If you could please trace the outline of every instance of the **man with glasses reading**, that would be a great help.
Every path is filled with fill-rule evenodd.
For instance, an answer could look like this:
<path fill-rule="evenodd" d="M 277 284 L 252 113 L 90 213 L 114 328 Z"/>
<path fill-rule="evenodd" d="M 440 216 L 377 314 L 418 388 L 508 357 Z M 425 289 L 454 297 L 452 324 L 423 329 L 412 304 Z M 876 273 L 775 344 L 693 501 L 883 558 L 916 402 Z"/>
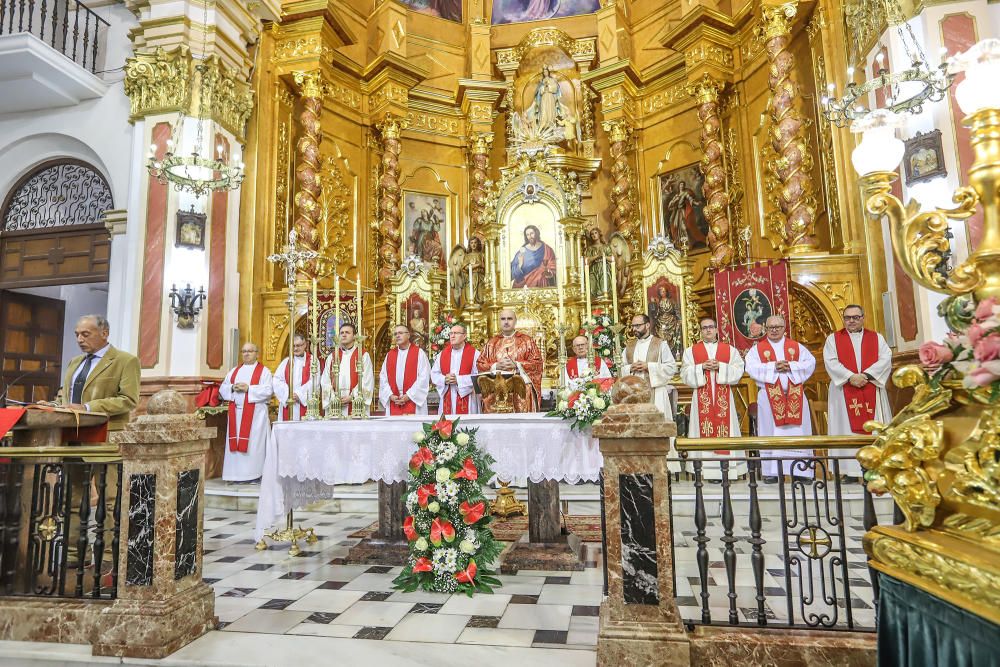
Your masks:
<path fill-rule="evenodd" d="M 875 331 L 865 328 L 865 314 L 862 306 L 851 304 L 843 310 L 844 328 L 829 335 L 825 342 L 823 355 L 826 369 L 831 379 L 828 400 L 828 434 L 833 435 L 865 434 L 864 423 L 872 419 L 886 424 L 892 418 L 891 409 L 885 388 L 892 371 L 892 352 L 883 337 Z M 840 462 L 841 474 L 856 481 L 862 475 L 858 460 L 852 459 Z M 838 454 L 854 454 L 858 450 L 838 450 Z"/>
<path fill-rule="evenodd" d="M 813 434 L 804 385 L 815 370 L 816 360 L 805 346 L 785 336 L 786 322 L 781 315 L 771 315 L 765 322 L 766 336 L 748 351 L 745 361 L 747 373 L 756 382 L 758 390 L 757 409 L 758 436 L 805 436 Z M 760 452 L 764 457 L 809 458 L 813 456 L 812 450 L 768 450 Z M 810 466 L 786 462 L 780 472 L 798 477 L 811 477 L 815 474 Z M 777 460 L 764 460 L 762 468 L 765 483 L 778 482 L 779 468 Z"/>
<path fill-rule="evenodd" d="M 450 416 L 455 415 L 476 414 L 480 413 L 479 400 L 475 392 L 472 378 L 477 372 L 479 353 L 473 346 L 467 343 L 467 330 L 465 325 L 459 323 L 451 326 L 449 333 L 449 343 L 434 360 L 431 372 L 431 382 L 436 386 L 440 399 L 441 414 Z"/>
<path fill-rule="evenodd" d="M 719 340 L 717 323 L 711 318 L 703 318 L 700 323 L 701 340 L 683 352 L 680 375 L 683 382 L 694 389 L 687 436 L 691 438 L 714 437 L 740 437 L 739 418 L 734 404 L 731 386 L 739 383 L 744 373 L 744 361 L 736 348 Z M 691 452 L 692 458 L 729 458 L 728 477 L 733 479 L 746 473 L 746 464 L 741 455 L 734 456 L 730 450 L 716 450 L 712 452 Z M 705 479 L 721 480 L 721 465 L 714 461 L 703 467 Z"/>

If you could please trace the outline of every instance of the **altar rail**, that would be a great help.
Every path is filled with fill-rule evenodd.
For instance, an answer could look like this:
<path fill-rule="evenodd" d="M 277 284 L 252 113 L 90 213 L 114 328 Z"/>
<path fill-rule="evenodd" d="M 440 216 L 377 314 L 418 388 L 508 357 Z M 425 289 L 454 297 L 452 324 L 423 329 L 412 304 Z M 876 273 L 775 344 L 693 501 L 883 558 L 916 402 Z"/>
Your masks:
<path fill-rule="evenodd" d="M 87 6 L 75 0 L 0 0 L 0 35 L 26 32 L 35 36 L 92 73 L 96 73 L 100 46 L 110 24 Z"/>
<path fill-rule="evenodd" d="M 678 438 L 675 445 L 681 457 L 670 460 L 686 468 L 684 475 L 694 481 L 693 527 L 685 524 L 678 504 L 692 499 L 680 497 L 682 484 L 671 484 L 671 514 L 674 597 L 687 627 L 709 625 L 874 632 L 878 593 L 878 574 L 868 566 L 861 544 L 861 534 L 879 523 L 875 500 L 861 481 L 842 482 L 843 464 L 854 456 L 848 451 L 872 443 L 871 436 L 816 436 L 812 437 L 754 437 L 707 439 Z M 728 479 L 735 460 L 711 455 L 714 450 L 745 451 L 746 473 L 740 479 Z M 780 472 L 777 482 L 763 483 L 761 463 L 774 460 Z M 844 503 L 862 502 L 862 526 L 855 525 Z M 784 455 L 782 449 L 813 450 L 814 456 Z M 698 577 L 677 576 L 691 566 L 692 550 Z M 890 500 L 878 502 L 885 516 L 894 511 Z M 736 505 L 746 510 L 745 522 L 738 523 Z M 717 517 L 721 526 L 709 520 Z M 722 477 L 711 482 L 706 477 Z"/>
<path fill-rule="evenodd" d="M 117 597 L 121 512 L 121 459 L 116 445 L 100 445 L 80 447 L 0 447 L 0 596 L 109 600 Z"/>

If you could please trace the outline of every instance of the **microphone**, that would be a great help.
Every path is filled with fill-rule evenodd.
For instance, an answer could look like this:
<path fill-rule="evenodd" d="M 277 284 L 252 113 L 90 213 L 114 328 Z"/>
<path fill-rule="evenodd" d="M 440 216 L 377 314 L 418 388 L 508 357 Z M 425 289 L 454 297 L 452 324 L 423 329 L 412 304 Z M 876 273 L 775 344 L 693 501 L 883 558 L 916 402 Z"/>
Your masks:
<path fill-rule="evenodd" d="M 24 378 L 35 373 L 35 370 L 30 370 L 23 373 L 12 381 L 3 386 L 3 391 L 0 395 L 0 403 L 6 403 L 8 402 L 20 405 L 25 405 L 30 404 L 11 399 L 7 399 L 10 387 L 15 385 Z M 33 389 L 32 391 L 32 399 L 33 397 Z"/>

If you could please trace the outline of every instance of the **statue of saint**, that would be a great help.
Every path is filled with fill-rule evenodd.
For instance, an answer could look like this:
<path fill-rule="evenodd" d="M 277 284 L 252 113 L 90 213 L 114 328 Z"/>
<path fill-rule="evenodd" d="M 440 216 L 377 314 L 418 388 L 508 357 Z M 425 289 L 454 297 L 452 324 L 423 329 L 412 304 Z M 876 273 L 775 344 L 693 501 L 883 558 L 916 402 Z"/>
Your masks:
<path fill-rule="evenodd" d="M 604 258 L 610 254 L 609 244 L 604 241 L 599 227 L 593 226 L 587 230 L 585 255 L 588 266 L 591 296 L 595 297 L 611 294 L 610 257 Z"/>
<path fill-rule="evenodd" d="M 654 332 L 657 337 L 669 344 L 672 350 L 680 348 L 682 343 L 682 324 L 677 309 L 677 305 L 668 293 L 666 286 L 660 285 L 657 289 L 657 297 L 654 302 L 650 304 L 650 311 Z"/>
<path fill-rule="evenodd" d="M 546 65 L 542 67 L 541 77 L 536 87 L 533 106 L 535 124 L 539 131 L 543 131 L 549 128 L 561 125 L 560 120 L 564 116 L 561 100 L 562 92 L 558 80 L 551 72 L 550 68 Z"/>

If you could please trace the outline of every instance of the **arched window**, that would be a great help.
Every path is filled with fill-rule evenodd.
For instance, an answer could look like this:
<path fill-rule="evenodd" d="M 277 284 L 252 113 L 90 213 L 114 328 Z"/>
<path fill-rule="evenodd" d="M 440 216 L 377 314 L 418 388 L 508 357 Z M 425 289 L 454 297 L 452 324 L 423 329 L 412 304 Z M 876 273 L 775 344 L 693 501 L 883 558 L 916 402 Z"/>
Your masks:
<path fill-rule="evenodd" d="M 100 223 L 104 212 L 114 207 L 110 187 L 102 175 L 91 166 L 83 162 L 69 159 L 62 159 L 43 164 L 20 180 L 5 199 L 2 211 L 2 230 L 8 232 Z"/>

